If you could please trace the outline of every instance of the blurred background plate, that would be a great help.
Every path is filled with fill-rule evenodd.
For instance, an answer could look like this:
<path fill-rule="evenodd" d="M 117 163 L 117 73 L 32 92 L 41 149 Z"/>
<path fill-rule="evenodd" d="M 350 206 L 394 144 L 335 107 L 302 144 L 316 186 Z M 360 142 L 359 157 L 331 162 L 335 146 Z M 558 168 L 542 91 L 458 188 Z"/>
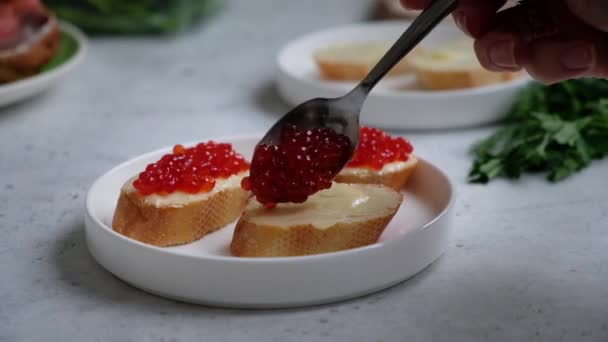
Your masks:
<path fill-rule="evenodd" d="M 48 64 L 44 66 L 41 72 L 33 76 L 20 80 L 2 85 L 0 85 L 0 106 L 5 106 L 28 98 L 38 94 L 54 86 L 83 59 L 87 48 L 87 41 L 84 35 L 79 29 L 72 25 L 65 22 L 60 22 L 61 36 L 60 48 L 57 54 Z"/>
<path fill-rule="evenodd" d="M 457 128 L 482 125 L 500 120 L 505 116 L 519 92 L 531 80 L 526 76 L 500 84 L 461 90 L 432 91 L 411 89 L 415 77 L 409 75 L 393 77 L 383 80 L 370 95 L 363 108 L 362 119 L 364 123 L 387 129 L 418 130 Z M 348 42 L 395 41 L 412 21 L 391 21 L 377 23 L 364 23 L 329 29 L 307 35 L 287 44 L 279 53 L 277 58 L 278 68 L 276 79 L 278 90 L 282 98 L 290 104 L 295 105 L 315 97 L 341 97 L 357 83 L 329 81 L 320 79 L 314 58 L 314 52 L 331 44 Z M 430 48 L 464 38 L 463 34 L 451 23 L 444 22 L 421 43 L 425 47 Z"/>

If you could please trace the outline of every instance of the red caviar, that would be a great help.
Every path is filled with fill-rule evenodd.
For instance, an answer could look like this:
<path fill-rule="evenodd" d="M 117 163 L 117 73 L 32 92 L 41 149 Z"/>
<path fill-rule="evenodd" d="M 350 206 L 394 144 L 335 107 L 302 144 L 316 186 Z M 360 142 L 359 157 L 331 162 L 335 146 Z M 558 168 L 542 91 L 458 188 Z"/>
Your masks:
<path fill-rule="evenodd" d="M 250 177 L 244 177 L 241 182 L 241 188 L 246 191 L 251 191 Z"/>
<path fill-rule="evenodd" d="M 164 155 L 159 161 L 148 165 L 145 169 L 133 183 L 134 187 L 143 195 L 158 194 L 168 194 L 178 191 L 190 193 L 210 192 L 215 187 L 216 179 L 223 179 L 248 170 L 250 165 L 241 155 L 235 152 L 230 144 L 211 142 L 200 143 L 194 147 L 188 148 L 181 145 L 175 145 L 172 153 Z"/>
<path fill-rule="evenodd" d="M 375 170 L 381 170 L 384 165 L 394 162 L 405 161 L 409 160 L 409 156 L 413 151 L 413 147 L 410 142 L 403 138 L 399 137 L 392 137 L 379 129 L 367 127 L 361 127 L 360 130 L 359 144 L 352 159 L 347 165 L 348 167 L 369 168 Z"/>
<path fill-rule="evenodd" d="M 286 126 L 281 133 L 278 145 L 257 145 L 252 163 L 250 178 L 242 183 L 248 185 L 258 201 L 271 209 L 275 203 L 287 202 L 300 203 L 305 201 L 311 195 L 321 190 L 331 188 L 331 182 L 346 162 L 350 156 L 351 143 L 349 138 L 328 128 L 318 129 L 302 129 L 295 126 Z"/>

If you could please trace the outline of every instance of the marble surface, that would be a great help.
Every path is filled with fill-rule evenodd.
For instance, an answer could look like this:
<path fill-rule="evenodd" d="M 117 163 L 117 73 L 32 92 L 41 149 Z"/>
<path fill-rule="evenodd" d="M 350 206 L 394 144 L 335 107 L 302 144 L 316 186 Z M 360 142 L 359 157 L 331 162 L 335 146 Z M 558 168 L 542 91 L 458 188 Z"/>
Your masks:
<path fill-rule="evenodd" d="M 0 275 L 0 341 L 439 341 L 462 342 L 487 341 L 608 341 L 608 162 L 603 162 L 556 186 L 534 176 L 515 183 L 499 181 L 487 187 L 467 185 L 464 180 L 470 161 L 466 151 L 471 143 L 489 133 L 491 128 L 429 133 L 408 133 L 419 153 L 451 174 L 457 188 L 454 233 L 446 255 L 426 271 L 410 281 L 383 292 L 343 303 L 302 309 L 271 311 L 245 311 L 214 309 L 178 303 L 149 295 L 124 284 L 96 264 L 86 249 L 83 232 L 83 204 L 85 192 L 95 178 L 119 162 L 161 146 L 224 135 L 261 132 L 286 108 L 273 92 L 274 55 L 280 46 L 305 32 L 364 19 L 369 4 L 364 1 L 333 1 L 229 0 L 225 11 L 202 28 L 177 38 L 105 38 L 93 40 L 87 60 L 63 85 L 35 100 L 0 110 Z"/>

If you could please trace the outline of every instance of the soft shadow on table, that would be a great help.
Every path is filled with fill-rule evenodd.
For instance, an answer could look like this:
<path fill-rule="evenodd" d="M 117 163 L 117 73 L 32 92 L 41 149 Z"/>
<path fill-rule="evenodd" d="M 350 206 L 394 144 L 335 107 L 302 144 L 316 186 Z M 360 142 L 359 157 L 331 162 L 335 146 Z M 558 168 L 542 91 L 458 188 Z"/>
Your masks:
<path fill-rule="evenodd" d="M 32 97 L 24 99 L 18 102 L 1 107 L 0 108 L 0 125 L 4 120 L 8 120 L 14 116 L 23 115 L 26 113 L 32 114 L 37 112 L 36 109 L 39 108 L 44 108 L 45 103 L 49 97 L 53 96 L 53 90 L 49 90 L 41 93 Z"/>
<path fill-rule="evenodd" d="M 269 80 L 260 85 L 254 92 L 254 103 L 261 111 L 275 120 L 279 119 L 284 114 L 291 109 L 291 106 L 284 101 L 279 95 L 274 82 L 275 81 Z"/>
<path fill-rule="evenodd" d="M 107 271 L 95 261 L 89 252 L 85 242 L 84 224 L 80 222 L 73 222 L 67 229 L 63 229 L 63 234 L 58 236 L 52 256 L 53 263 L 59 274 L 59 278 L 63 283 L 63 287 L 71 296 L 82 296 L 90 299 L 90 305 L 109 304 L 132 310 L 158 312 L 159 315 L 165 315 L 169 309 L 176 312 L 183 312 L 191 307 L 194 312 L 197 306 L 179 303 L 148 294 L 125 283 Z"/>
<path fill-rule="evenodd" d="M 441 332 L 446 321 L 452 324 L 467 326 L 480 317 L 480 313 L 496 313 L 483 318 L 491 326 L 489 334 L 498 334 L 501 330 L 493 331 L 495 325 L 500 329 L 525 326 L 529 320 L 534 320 L 545 314 L 548 321 L 554 319 L 551 305 L 546 305 L 546 288 L 557 290 L 551 280 L 540 277 L 530 280 L 535 286 L 519 286 L 520 282 L 513 280 L 529 278 L 529 274 L 520 274 L 498 269 L 483 275 L 484 281 L 469 281 L 466 286 L 455 287 L 450 293 L 436 290 L 433 281 L 447 281 L 445 270 L 439 279 L 432 279 L 448 263 L 449 253 L 416 276 L 407 281 L 380 292 L 359 298 L 332 304 L 290 309 L 264 310 L 242 310 L 215 308 L 178 302 L 151 295 L 128 285 L 112 275 L 96 263 L 86 248 L 83 225 L 79 222 L 73 222 L 56 241 L 52 259 L 59 275 L 60 285 L 70 297 L 79 296 L 75 301 L 82 308 L 112 305 L 122 312 L 137 314 L 142 312 L 172 320 L 178 320 L 182 317 L 194 317 L 202 322 L 233 318 L 266 318 L 269 322 L 292 315 L 297 316 L 306 313 L 318 316 L 318 323 L 324 325 L 342 319 L 344 313 L 360 312 L 363 317 L 384 312 L 381 308 L 387 306 L 395 310 L 401 301 L 405 305 L 411 305 L 414 310 L 426 310 L 422 302 L 432 302 L 433 312 L 441 313 L 441 318 L 428 324 Z M 603 312 L 597 312 L 602 306 L 591 308 L 573 308 L 580 319 L 598 317 Z M 509 327 L 500 322 L 504 319 L 503 308 L 511 307 L 509 315 L 516 315 L 517 320 L 509 323 Z M 287 334 L 298 333 L 290 328 L 282 332 Z M 504 284 L 513 284 L 512 289 Z M 482 329 L 477 325 L 475 329 Z"/>

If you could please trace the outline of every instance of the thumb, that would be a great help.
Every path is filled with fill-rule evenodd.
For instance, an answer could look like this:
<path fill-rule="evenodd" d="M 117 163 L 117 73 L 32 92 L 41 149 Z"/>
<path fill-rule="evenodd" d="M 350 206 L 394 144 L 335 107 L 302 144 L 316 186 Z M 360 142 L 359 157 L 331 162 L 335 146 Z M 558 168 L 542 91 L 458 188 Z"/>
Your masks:
<path fill-rule="evenodd" d="M 608 1 L 604 0 L 567 0 L 565 1 L 572 12 L 583 21 L 601 31 L 608 32 Z"/>

